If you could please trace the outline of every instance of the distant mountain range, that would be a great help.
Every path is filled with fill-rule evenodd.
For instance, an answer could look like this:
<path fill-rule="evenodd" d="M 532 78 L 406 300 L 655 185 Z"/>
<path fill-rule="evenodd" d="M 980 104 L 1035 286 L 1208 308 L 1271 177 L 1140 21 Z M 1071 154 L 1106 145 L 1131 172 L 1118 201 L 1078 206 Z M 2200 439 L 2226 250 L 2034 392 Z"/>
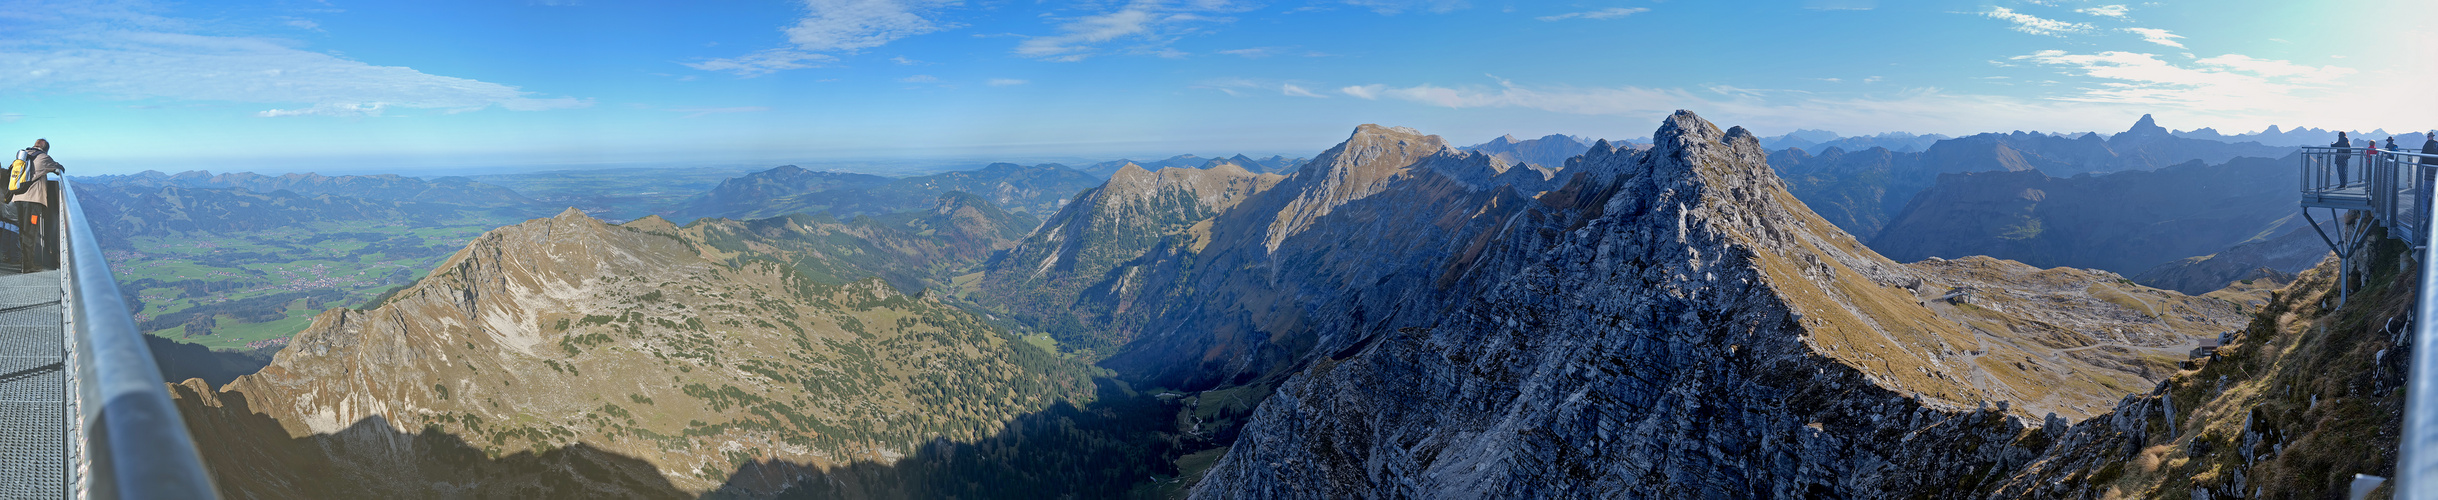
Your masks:
<path fill-rule="evenodd" d="M 1921 191 L 1933 185 L 1943 173 L 2038 170 L 2048 175 L 2067 176 L 2137 170 L 2152 170 L 2195 160 L 2213 164 L 2241 156 L 2271 158 L 2283 157 L 2294 150 L 2251 143 L 2232 143 L 2175 137 L 2146 115 L 2126 132 L 2103 138 L 2094 133 L 2071 137 L 2023 132 L 1981 134 L 1938 141 L 1921 152 L 1906 153 L 1880 148 L 1850 152 L 1833 146 L 1816 155 L 1792 148 L 1773 151 L 1768 161 L 1789 184 L 1789 189 L 1826 219 L 1853 234 L 1875 236 Z"/>
<path fill-rule="evenodd" d="M 81 176 L 79 181 L 135 187 L 176 186 L 194 188 L 236 188 L 262 193 L 269 193 L 284 190 L 306 195 L 332 194 L 366 199 L 439 203 L 477 207 L 533 206 L 537 202 L 511 189 L 480 182 L 464 177 L 442 177 L 429 180 L 392 174 L 328 176 L 311 173 L 297 173 L 269 176 L 247 172 L 215 174 L 200 170 L 168 174 L 150 170 L 135 174 L 123 175 Z"/>
<path fill-rule="evenodd" d="M 1938 141 L 1950 139 L 1952 137 L 1938 134 L 1917 135 L 1903 132 L 1890 132 L 1869 136 L 1844 137 L 1830 131 L 1804 129 L 1788 134 L 1762 139 L 1760 142 L 1764 148 L 1775 150 L 1794 148 L 1817 154 L 1829 148 L 1837 148 L 1849 151 L 1861 151 L 1873 148 L 1882 148 L 1897 152 L 1913 152 L 1927 149 Z"/>
<path fill-rule="evenodd" d="M 928 209 L 944 194 L 954 191 L 977 194 L 1008 210 L 1032 214 L 1035 219 L 1055 211 L 1076 193 L 1100 184 L 1101 178 L 1057 164 L 1027 166 L 997 162 L 978 170 L 949 172 L 915 177 L 892 178 L 856 173 L 812 171 L 788 165 L 729 179 L 711 190 L 687 199 L 669 212 L 669 219 L 685 221 L 706 217 L 757 219 L 790 214 L 827 212 L 840 217 L 887 214 Z"/>
<path fill-rule="evenodd" d="M 1140 161 L 1125 159 L 1096 163 L 1078 169 L 1082 171 L 1106 178 L 1129 164 L 1148 170 L 1158 170 L 1168 168 L 1186 168 L 1207 169 L 1224 164 L 1229 164 L 1253 173 L 1283 173 L 1290 172 L 1301 166 L 1307 159 L 1303 158 L 1289 158 L 1282 155 L 1275 155 L 1265 158 L 1255 158 L 1240 154 L 1226 158 L 1207 158 L 1189 154 L 1182 154 L 1165 159 L 1153 161 Z"/>
<path fill-rule="evenodd" d="M 1983 255 L 2044 267 L 2064 266 L 2101 269 L 2129 276 L 2187 257 L 2214 254 L 2238 244 L 2289 233 L 2305 224 L 2294 204 L 2298 156 L 2290 155 L 2279 159 L 2244 157 L 2213 164 L 2197 160 L 2155 170 L 2054 178 L 2037 169 L 1940 174 L 1936 184 L 1918 194 L 1869 244 L 1884 255 L 1903 261 Z M 2283 264 L 2284 272 L 2297 272 L 2317 260 Z M 2224 280 L 2199 292 L 2225 286 Z"/>

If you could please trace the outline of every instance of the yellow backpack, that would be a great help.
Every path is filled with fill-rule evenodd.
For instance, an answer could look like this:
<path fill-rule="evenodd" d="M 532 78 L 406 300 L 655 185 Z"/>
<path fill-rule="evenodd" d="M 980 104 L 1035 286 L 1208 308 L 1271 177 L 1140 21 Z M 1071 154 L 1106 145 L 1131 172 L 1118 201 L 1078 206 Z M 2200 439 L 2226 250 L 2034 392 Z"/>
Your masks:
<path fill-rule="evenodd" d="M 5 186 L 7 192 L 13 194 L 19 194 L 25 191 L 34 154 L 29 150 L 20 150 L 10 165 Z"/>

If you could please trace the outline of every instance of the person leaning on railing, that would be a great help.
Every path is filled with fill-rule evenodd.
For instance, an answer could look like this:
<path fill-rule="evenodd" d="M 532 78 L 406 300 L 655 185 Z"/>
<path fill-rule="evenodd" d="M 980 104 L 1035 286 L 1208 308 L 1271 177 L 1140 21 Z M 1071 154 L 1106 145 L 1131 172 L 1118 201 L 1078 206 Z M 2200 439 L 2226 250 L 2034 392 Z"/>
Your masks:
<path fill-rule="evenodd" d="M 37 139 L 32 147 L 19 153 L 26 156 L 27 172 L 9 172 L 13 189 L 9 191 L 9 204 L 14 210 L 19 228 L 18 240 L 20 270 L 27 272 L 57 268 L 57 228 L 53 209 L 57 197 L 56 184 L 48 180 L 48 175 L 55 172 L 64 173 L 64 168 L 48 154 L 49 144 L 46 139 Z"/>
<path fill-rule="evenodd" d="M 2339 181 L 2338 186 L 2340 188 L 2349 184 L 2349 170 L 2348 166 L 2351 154 L 2351 143 L 2344 132 L 2340 131 L 2337 139 L 2329 146 L 2337 149 L 2334 156 L 2337 176 Z"/>

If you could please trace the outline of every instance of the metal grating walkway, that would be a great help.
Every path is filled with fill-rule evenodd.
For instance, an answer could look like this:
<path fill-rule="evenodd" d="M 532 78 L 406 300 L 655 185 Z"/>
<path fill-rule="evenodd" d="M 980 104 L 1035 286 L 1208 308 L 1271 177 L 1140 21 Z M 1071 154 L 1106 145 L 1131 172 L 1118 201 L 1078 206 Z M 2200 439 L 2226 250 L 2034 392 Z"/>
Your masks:
<path fill-rule="evenodd" d="M 58 270 L 37 273 L 0 275 L 0 498 L 64 498 L 68 475 L 68 425 L 70 421 L 66 377 L 67 348 L 61 308 L 62 288 Z"/>

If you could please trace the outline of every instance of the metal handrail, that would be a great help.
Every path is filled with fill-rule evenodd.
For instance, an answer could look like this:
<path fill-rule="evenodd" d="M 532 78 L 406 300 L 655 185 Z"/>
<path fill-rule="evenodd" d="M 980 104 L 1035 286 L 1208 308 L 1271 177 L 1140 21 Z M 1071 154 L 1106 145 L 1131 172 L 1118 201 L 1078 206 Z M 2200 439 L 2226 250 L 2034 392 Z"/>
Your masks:
<path fill-rule="evenodd" d="M 69 181 L 63 175 L 58 186 L 63 208 L 57 215 L 63 228 L 61 253 L 67 288 L 64 301 L 76 357 L 83 452 L 80 456 L 90 499 L 214 499 L 218 493 L 179 412 L 169 396 L 155 360 L 130 313 Z"/>
<path fill-rule="evenodd" d="M 2395 498 L 2438 499 L 2438 352 L 2427 352 L 2427 346 L 2438 346 L 2438 317 L 2438 300 L 2430 300 L 2438 290 L 2438 265 L 2426 258 L 2420 268 L 2420 281 L 2410 348 L 2414 350 L 2411 356 L 2397 463 L 2393 473 L 2396 481 Z M 2438 231 L 2426 231 L 2420 237 L 2423 248 L 2438 248 L 2429 245 L 2438 241 Z"/>

